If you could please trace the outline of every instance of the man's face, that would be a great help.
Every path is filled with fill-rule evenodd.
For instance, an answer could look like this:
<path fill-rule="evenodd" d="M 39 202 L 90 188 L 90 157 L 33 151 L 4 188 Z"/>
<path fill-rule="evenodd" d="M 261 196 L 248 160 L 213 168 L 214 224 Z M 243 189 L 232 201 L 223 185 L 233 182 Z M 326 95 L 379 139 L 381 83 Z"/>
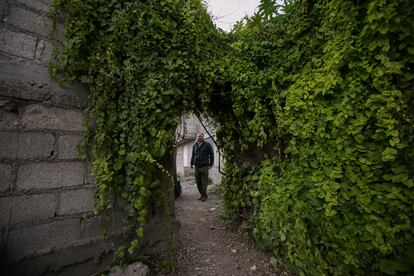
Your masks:
<path fill-rule="evenodd" d="M 203 141 L 204 137 L 202 134 L 199 134 L 197 137 L 197 142 L 201 142 L 200 143 Z"/>

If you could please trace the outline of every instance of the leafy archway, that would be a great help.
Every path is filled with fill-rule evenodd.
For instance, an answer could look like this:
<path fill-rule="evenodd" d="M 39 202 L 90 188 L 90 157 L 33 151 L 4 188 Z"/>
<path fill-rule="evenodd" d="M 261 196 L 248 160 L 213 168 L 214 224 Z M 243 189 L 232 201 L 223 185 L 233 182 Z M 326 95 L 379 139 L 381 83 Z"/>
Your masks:
<path fill-rule="evenodd" d="M 149 211 L 149 202 L 157 201 L 161 205 L 170 200 L 160 198 L 166 193 L 161 190 L 171 187 L 161 187 L 160 178 L 171 175 L 166 165 L 174 142 L 174 132 L 181 114 L 194 110 L 201 110 L 209 99 L 217 74 L 218 60 L 223 50 L 223 43 L 203 5 L 198 0 L 140 1 L 101 1 L 89 0 L 87 1 L 55 1 L 53 8 L 55 12 L 63 8 L 65 16 L 65 39 L 62 52 L 56 62 L 51 66 L 52 74 L 63 73 L 67 81 L 79 80 L 90 87 L 90 102 L 87 111 L 85 138 L 83 142 L 83 157 L 90 160 L 97 183 L 98 210 L 103 211 L 112 208 L 110 198 L 115 195 L 127 203 L 129 225 L 139 237 L 143 235 L 143 227 Z M 129 248 L 130 253 L 135 250 L 137 243 L 133 242 Z"/>
<path fill-rule="evenodd" d="M 62 72 L 70 80 L 79 79 L 90 87 L 91 102 L 88 112 L 85 148 L 98 182 L 99 207 L 106 210 L 109 197 L 114 193 L 127 201 L 131 224 L 139 236 L 148 211 L 148 202 L 160 196 L 160 177 L 168 175 L 164 165 L 173 142 L 174 132 L 180 115 L 187 111 L 201 110 L 219 122 L 218 139 L 226 154 L 226 175 L 224 183 L 226 215 L 245 213 L 252 224 L 252 233 L 257 244 L 286 256 L 292 270 L 308 274 L 361 274 L 381 271 L 388 274 L 413 271 L 414 175 L 413 79 L 414 57 L 414 9 L 409 0 L 372 0 L 368 1 L 338 0 L 288 0 L 281 13 L 276 1 L 262 1 L 261 12 L 237 25 L 232 33 L 224 34 L 215 29 L 200 0 L 151 0 L 141 1 L 55 0 L 55 7 L 64 7 L 66 14 L 66 34 L 62 53 L 51 72 Z M 136 244 L 130 246 L 131 253 Z"/>

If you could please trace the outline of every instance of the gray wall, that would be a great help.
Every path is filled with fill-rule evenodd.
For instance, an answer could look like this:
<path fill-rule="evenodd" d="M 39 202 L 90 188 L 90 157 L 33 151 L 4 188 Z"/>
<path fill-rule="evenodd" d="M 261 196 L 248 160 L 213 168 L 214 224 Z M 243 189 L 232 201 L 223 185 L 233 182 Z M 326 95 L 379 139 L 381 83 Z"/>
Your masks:
<path fill-rule="evenodd" d="M 82 110 L 86 105 L 87 94 L 81 86 L 67 85 L 63 88 L 49 78 L 48 63 L 51 57 L 50 42 L 48 38 L 50 23 L 46 15 L 51 0 L 0 0 L 0 198 L 0 274 L 5 275 L 76 275 L 89 275 L 108 265 L 111 260 L 111 242 L 119 243 L 119 237 L 122 233 L 122 214 L 120 210 L 114 212 L 112 220 L 108 224 L 110 240 L 103 240 L 99 219 L 93 215 L 95 185 L 87 165 L 81 161 L 75 153 L 75 149 L 81 138 L 83 129 L 82 120 Z M 169 237 L 164 230 L 165 220 L 154 211 L 148 227 L 148 233 L 153 233 L 145 243 L 147 252 L 156 252 L 164 249 Z M 174 231 L 178 230 L 172 216 Z M 60 36 L 63 28 L 59 24 Z"/>

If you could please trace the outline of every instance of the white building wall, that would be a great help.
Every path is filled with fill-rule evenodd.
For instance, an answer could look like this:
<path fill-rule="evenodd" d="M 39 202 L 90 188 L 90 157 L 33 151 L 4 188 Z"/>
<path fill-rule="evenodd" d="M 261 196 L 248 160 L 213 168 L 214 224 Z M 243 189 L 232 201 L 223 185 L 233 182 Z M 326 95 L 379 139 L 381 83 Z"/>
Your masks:
<path fill-rule="evenodd" d="M 186 167 L 190 166 L 191 160 L 191 150 L 189 150 L 189 145 L 188 145 L 189 143 L 182 145 L 183 151 L 183 166 Z"/>
<path fill-rule="evenodd" d="M 184 154 L 183 147 L 177 147 L 176 152 L 176 170 L 178 175 L 183 176 L 184 174 L 184 157 L 183 159 Z"/>

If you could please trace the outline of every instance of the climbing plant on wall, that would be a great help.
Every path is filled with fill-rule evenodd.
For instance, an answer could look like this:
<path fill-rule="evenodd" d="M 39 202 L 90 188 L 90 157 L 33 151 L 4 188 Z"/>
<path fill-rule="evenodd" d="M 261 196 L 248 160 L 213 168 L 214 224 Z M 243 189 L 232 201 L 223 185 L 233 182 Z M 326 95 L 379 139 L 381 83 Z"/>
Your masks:
<path fill-rule="evenodd" d="M 62 73 L 66 81 L 78 80 L 89 86 L 90 100 L 85 122 L 86 132 L 83 144 L 83 154 L 91 163 L 97 184 L 97 210 L 101 212 L 113 208 L 111 199 L 114 195 L 126 202 L 127 224 L 139 237 L 143 237 L 143 227 L 153 202 L 164 201 L 159 197 L 166 193 L 160 190 L 160 176 L 171 176 L 163 164 L 168 161 L 174 140 L 175 129 L 182 112 L 197 109 L 199 96 L 209 91 L 216 66 L 214 62 L 217 51 L 220 47 L 217 33 L 203 5 L 197 0 L 126 1 L 110 0 L 55 0 L 52 9 L 56 16 L 60 10 L 64 11 L 65 35 L 62 50 L 58 58 L 51 66 L 52 75 Z M 128 249 L 129 253 L 133 253 L 137 246 L 136 239 Z"/>
<path fill-rule="evenodd" d="M 262 12 L 240 24 L 233 30 L 227 78 L 231 85 L 231 98 L 233 117 L 226 125 L 230 130 L 222 129 L 229 171 L 224 184 L 227 215 L 253 213 L 251 219 L 255 240 L 260 245 L 286 257 L 286 262 L 293 270 L 305 275 L 336 274 L 368 274 L 380 271 L 387 274 L 406 273 L 414 270 L 414 214 L 413 149 L 414 127 L 413 123 L 414 57 L 414 8 L 411 1 L 290 1 L 279 16 L 275 7 L 269 12 Z"/>
<path fill-rule="evenodd" d="M 52 73 L 62 73 L 69 80 L 80 80 L 90 87 L 90 104 L 87 111 L 85 149 L 97 179 L 99 210 L 107 210 L 112 194 L 117 195 L 127 202 L 129 222 L 140 237 L 151 199 L 159 197 L 159 176 L 167 174 L 163 165 L 173 144 L 174 131 L 180 115 L 191 110 L 203 111 L 219 123 L 218 140 L 226 155 L 226 175 L 223 181 L 225 216 L 242 215 L 251 222 L 253 236 L 257 244 L 283 257 L 290 269 L 301 274 L 314 275 L 331 274 L 344 275 L 380 273 L 391 274 L 412 272 L 414 260 L 414 144 L 413 108 L 414 72 L 414 7 L 410 0 L 292 0 L 279 7 L 276 1 L 262 1 L 257 14 L 237 24 L 231 33 L 225 34 L 215 29 L 201 1 L 193 0 L 128 1 L 102 0 L 55 0 L 55 11 L 62 7 L 65 12 L 65 38 L 61 55 L 51 67 Z M 131 243 L 130 253 L 137 244 Z"/>

